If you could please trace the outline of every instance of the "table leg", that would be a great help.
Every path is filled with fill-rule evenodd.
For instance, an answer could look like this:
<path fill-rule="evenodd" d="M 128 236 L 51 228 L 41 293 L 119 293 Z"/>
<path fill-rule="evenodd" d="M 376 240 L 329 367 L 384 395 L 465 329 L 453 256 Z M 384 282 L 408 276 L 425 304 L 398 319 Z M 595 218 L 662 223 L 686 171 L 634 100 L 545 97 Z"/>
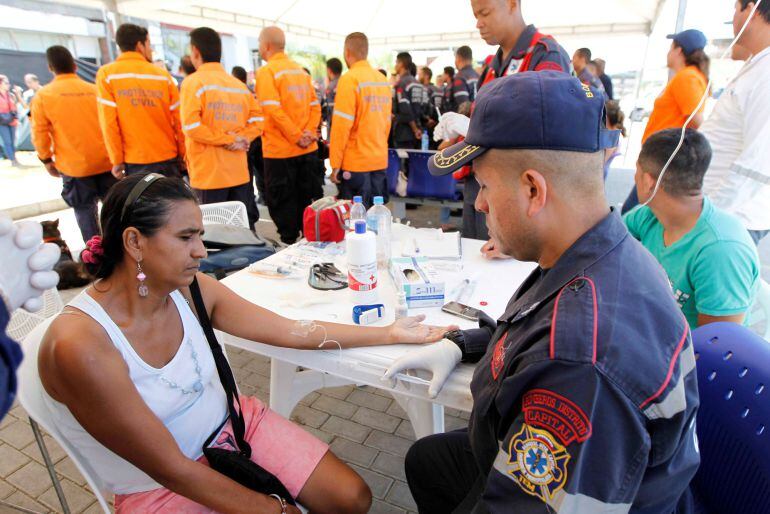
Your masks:
<path fill-rule="evenodd" d="M 422 400 L 394 393 L 393 395 L 398 404 L 405 410 L 411 422 L 417 439 L 433 434 L 445 432 L 444 421 L 444 406 L 426 400 Z"/>
<path fill-rule="evenodd" d="M 293 364 L 271 357 L 270 396 L 270 408 L 277 413 L 288 419 L 296 403 L 292 397 L 294 377 L 296 373 L 297 366 Z"/>

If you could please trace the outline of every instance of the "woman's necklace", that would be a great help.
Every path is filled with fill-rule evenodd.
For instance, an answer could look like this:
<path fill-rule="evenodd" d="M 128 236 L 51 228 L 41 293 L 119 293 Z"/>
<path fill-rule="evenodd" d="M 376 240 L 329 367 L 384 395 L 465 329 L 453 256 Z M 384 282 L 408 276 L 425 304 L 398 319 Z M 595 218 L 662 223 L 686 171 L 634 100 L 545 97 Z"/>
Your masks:
<path fill-rule="evenodd" d="M 176 382 L 169 380 L 165 376 L 160 376 L 160 380 L 172 389 L 179 390 L 182 394 L 187 395 L 196 393 L 200 393 L 203 389 L 201 369 L 198 359 L 198 356 L 189 338 L 184 343 L 190 346 L 192 360 L 195 366 L 195 371 L 197 378 L 193 384 L 192 389 L 186 389 L 180 386 Z"/>

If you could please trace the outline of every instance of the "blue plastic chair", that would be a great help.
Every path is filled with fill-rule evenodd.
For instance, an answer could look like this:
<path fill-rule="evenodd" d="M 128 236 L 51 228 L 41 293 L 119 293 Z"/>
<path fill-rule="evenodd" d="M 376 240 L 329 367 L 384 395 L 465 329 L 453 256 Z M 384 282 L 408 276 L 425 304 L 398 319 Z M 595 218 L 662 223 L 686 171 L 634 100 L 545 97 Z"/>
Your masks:
<path fill-rule="evenodd" d="M 700 406 L 697 418 L 697 429 L 702 463 L 692 483 L 692 489 L 701 512 L 717 514 L 767 514 L 770 510 L 770 343 L 743 326 L 733 323 L 722 322 L 703 326 L 693 331 L 693 342 L 696 355 Z"/>
<path fill-rule="evenodd" d="M 388 163 L 387 174 L 388 188 L 391 195 L 396 195 L 396 187 L 398 182 L 398 178 L 401 165 L 401 161 L 395 149 L 388 149 Z"/>
<path fill-rule="evenodd" d="M 455 180 L 451 174 L 441 177 L 437 177 L 430 174 L 427 165 L 428 159 L 433 158 L 433 153 L 421 152 L 409 152 L 409 175 L 407 187 L 407 197 L 444 199 L 455 200 L 458 198 L 458 194 Z"/>

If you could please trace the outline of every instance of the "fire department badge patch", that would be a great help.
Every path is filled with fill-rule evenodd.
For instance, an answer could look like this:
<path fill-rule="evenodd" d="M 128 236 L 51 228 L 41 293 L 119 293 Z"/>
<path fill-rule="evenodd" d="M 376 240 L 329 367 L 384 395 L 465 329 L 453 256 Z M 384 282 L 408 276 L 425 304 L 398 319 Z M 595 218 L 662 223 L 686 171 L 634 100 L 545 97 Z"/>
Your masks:
<path fill-rule="evenodd" d="M 508 472 L 523 491 L 546 502 L 552 500 L 557 492 L 564 487 L 567 477 L 567 465 L 571 457 L 564 446 L 548 431 L 536 428 L 524 423 L 520 431 L 511 438 L 509 449 Z"/>

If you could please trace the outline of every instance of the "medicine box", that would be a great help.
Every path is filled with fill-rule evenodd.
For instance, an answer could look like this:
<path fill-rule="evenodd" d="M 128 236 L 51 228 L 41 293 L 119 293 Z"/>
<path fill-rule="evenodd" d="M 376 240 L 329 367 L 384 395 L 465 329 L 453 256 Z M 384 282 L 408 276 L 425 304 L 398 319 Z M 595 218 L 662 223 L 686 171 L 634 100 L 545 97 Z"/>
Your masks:
<path fill-rule="evenodd" d="M 442 307 L 444 303 L 444 295 L 445 285 L 439 274 L 426 257 L 393 257 L 391 261 L 390 271 L 397 288 L 401 288 L 405 292 L 408 308 Z"/>

